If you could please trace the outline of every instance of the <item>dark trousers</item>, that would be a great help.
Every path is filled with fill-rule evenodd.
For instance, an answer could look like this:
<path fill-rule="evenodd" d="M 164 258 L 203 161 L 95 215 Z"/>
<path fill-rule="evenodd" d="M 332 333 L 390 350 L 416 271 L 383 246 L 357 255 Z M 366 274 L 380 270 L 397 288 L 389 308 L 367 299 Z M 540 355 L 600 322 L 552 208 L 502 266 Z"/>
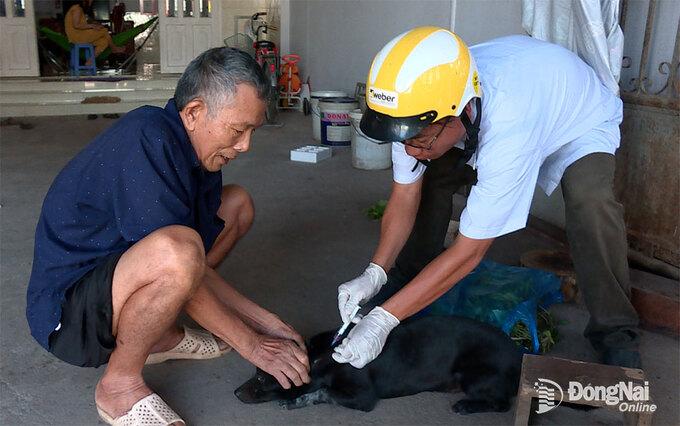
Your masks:
<path fill-rule="evenodd" d="M 637 327 L 638 317 L 629 300 L 630 286 L 628 273 L 626 236 L 622 206 L 615 200 L 613 192 L 614 156 L 609 154 L 591 154 L 573 163 L 565 172 L 561 182 L 566 208 L 566 229 L 578 282 L 591 317 L 584 334 L 598 350 L 636 348 L 638 343 Z M 463 185 L 476 183 L 476 172 L 468 166 L 452 171 L 460 150 L 454 149 L 440 158 L 431 162 L 424 175 L 421 201 L 412 233 L 388 274 L 388 282 L 368 304 L 367 309 L 382 304 L 409 282 L 430 262 L 444 250 L 443 245 L 452 212 L 452 195 Z"/>
<path fill-rule="evenodd" d="M 584 334 L 598 350 L 637 348 L 639 338 L 637 332 L 638 316 L 630 301 L 630 287 L 626 233 L 622 205 L 616 201 L 613 191 L 615 160 L 612 154 L 596 153 L 579 159 L 565 170 L 561 183 L 565 204 L 566 230 L 579 288 L 582 292 L 584 301 L 590 313 L 590 319 Z"/>
<path fill-rule="evenodd" d="M 454 171 L 456 163 L 462 151 L 454 147 L 441 157 L 430 162 L 424 174 L 421 198 L 420 204 L 413 229 L 405 245 L 399 254 L 392 269 L 388 273 L 388 280 L 379 293 L 369 303 L 369 307 L 380 305 L 413 279 L 427 264 L 444 251 L 444 242 L 452 213 L 452 198 L 461 186 L 474 184 L 477 180 L 475 171 L 470 167 L 465 165 Z"/>

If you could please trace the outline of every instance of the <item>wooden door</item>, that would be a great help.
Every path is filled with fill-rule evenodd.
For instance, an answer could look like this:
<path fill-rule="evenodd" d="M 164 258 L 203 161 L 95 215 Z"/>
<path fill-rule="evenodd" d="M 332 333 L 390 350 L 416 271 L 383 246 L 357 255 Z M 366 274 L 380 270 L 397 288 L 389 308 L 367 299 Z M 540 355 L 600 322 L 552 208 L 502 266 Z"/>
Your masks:
<path fill-rule="evenodd" d="M 210 48 L 223 45 L 221 37 L 220 0 L 163 0 L 159 3 L 163 6 L 159 12 L 159 21 L 161 56 L 161 73 L 181 73 L 192 59 L 202 52 Z"/>
<path fill-rule="evenodd" d="M 33 4 L 33 0 L 0 0 L 0 76 L 39 76 L 39 69 L 37 49 L 37 42 Z"/>

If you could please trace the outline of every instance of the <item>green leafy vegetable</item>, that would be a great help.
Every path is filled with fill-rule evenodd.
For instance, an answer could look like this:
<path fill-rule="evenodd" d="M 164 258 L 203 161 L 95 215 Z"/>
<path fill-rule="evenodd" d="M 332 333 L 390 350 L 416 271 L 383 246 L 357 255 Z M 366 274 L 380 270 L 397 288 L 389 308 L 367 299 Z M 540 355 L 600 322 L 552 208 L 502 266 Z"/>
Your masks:
<path fill-rule="evenodd" d="M 539 353 L 544 354 L 550 351 L 556 342 L 560 341 L 560 336 L 558 332 L 557 326 L 566 323 L 563 321 L 557 321 L 552 314 L 543 308 L 539 307 L 539 311 L 537 317 L 537 331 L 539 342 Z M 521 322 L 517 322 L 514 326 L 510 333 L 510 337 L 519 345 L 524 347 L 529 351 L 533 350 L 532 338 L 526 325 Z"/>
<path fill-rule="evenodd" d="M 380 200 L 374 205 L 366 211 L 367 216 L 371 218 L 372 220 L 377 221 L 381 220 L 385 210 L 387 204 L 387 200 Z"/>

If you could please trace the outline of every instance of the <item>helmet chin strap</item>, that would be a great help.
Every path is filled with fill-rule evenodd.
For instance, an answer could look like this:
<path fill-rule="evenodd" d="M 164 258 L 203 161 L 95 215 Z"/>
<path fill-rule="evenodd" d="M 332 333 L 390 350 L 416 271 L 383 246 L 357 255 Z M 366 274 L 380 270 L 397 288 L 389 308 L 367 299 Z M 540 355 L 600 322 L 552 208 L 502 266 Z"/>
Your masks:
<path fill-rule="evenodd" d="M 457 170 L 469 161 L 472 156 L 476 151 L 478 147 L 478 136 L 482 113 L 481 102 L 481 98 L 475 98 L 476 106 L 476 116 L 473 124 L 470 120 L 468 114 L 464 112 L 460 115 L 460 119 L 466 130 L 466 137 L 464 143 L 464 149 L 454 165 L 453 170 Z M 412 170 L 413 172 L 417 167 L 419 162 L 427 167 L 429 163 L 427 161 L 416 159 L 417 160 Z"/>
<path fill-rule="evenodd" d="M 476 116 L 473 124 L 470 120 L 468 114 L 464 113 L 460 115 L 460 119 L 466 130 L 466 138 L 464 142 L 464 147 L 463 152 L 454 166 L 454 170 L 456 170 L 469 161 L 472 156 L 476 151 L 478 147 L 478 136 L 482 113 L 481 102 L 481 98 L 477 97 L 476 99 Z"/>

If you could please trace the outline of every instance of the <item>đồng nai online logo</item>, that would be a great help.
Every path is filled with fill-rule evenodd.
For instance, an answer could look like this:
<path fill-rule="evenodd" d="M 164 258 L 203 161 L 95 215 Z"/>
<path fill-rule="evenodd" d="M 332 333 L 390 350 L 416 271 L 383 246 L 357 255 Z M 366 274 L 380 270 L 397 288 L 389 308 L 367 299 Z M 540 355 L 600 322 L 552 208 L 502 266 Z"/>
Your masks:
<path fill-rule="evenodd" d="M 533 384 L 538 393 L 538 406 L 536 413 L 541 414 L 549 411 L 557 407 L 564 401 L 573 403 L 599 401 L 609 406 L 617 406 L 620 412 L 656 412 L 657 406 L 650 402 L 649 391 L 649 385 L 646 380 L 643 384 L 632 382 L 625 382 L 621 381 L 616 384 L 608 386 L 596 386 L 589 384 L 584 386 L 581 382 L 570 381 L 567 391 L 566 398 L 562 388 L 559 384 L 549 379 L 540 378 Z"/>
<path fill-rule="evenodd" d="M 563 399 L 563 392 L 561 386 L 555 382 L 547 379 L 539 378 L 537 382 L 535 382 L 534 387 L 537 391 L 539 396 L 538 401 L 538 408 L 535 413 L 541 414 L 549 411 L 560 405 Z"/>

